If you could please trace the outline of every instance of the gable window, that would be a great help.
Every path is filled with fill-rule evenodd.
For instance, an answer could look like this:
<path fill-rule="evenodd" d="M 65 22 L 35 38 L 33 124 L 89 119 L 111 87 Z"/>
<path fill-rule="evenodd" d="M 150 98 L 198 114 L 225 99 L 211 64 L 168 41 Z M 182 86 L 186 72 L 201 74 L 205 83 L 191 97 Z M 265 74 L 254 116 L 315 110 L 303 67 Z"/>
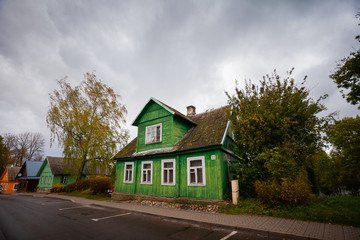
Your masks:
<path fill-rule="evenodd" d="M 48 179 L 48 184 L 50 184 L 51 180 L 51 176 L 49 176 Z"/>
<path fill-rule="evenodd" d="M 153 162 L 151 161 L 146 161 L 142 162 L 142 167 L 141 184 L 152 184 L 152 170 Z"/>
<path fill-rule="evenodd" d="M 18 188 L 18 184 L 14 184 L 13 186 L 13 190 L 17 190 Z"/>
<path fill-rule="evenodd" d="M 62 176 L 62 178 L 61 183 L 66 184 L 67 181 L 67 177 L 66 176 Z"/>
<path fill-rule="evenodd" d="M 42 185 L 44 178 L 44 176 L 42 176 L 40 182 Z"/>
<path fill-rule="evenodd" d="M 146 127 L 146 131 L 145 144 L 148 144 L 160 142 L 162 141 L 162 124 L 160 123 L 158 124 L 157 124 L 149 126 Z"/>
<path fill-rule="evenodd" d="M 205 165 L 205 158 L 202 156 L 198 157 L 195 157 L 187 158 L 187 170 L 188 186 L 205 186 L 206 184 Z"/>
<path fill-rule="evenodd" d="M 124 181 L 122 182 L 127 183 L 133 183 L 133 175 L 134 163 L 132 162 L 126 162 L 124 168 Z"/>
<path fill-rule="evenodd" d="M 47 176 L 45 176 L 44 179 L 44 184 L 46 184 L 47 180 Z"/>
<path fill-rule="evenodd" d="M 162 160 L 161 163 L 161 184 L 164 185 L 175 185 L 175 159 L 169 159 L 167 160 Z"/>

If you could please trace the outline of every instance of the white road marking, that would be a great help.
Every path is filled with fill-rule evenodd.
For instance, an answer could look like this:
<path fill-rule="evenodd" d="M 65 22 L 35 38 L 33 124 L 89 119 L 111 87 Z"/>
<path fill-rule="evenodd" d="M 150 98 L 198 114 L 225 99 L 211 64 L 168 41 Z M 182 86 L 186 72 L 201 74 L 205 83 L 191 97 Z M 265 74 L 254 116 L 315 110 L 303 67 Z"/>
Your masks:
<path fill-rule="evenodd" d="M 85 205 L 83 206 L 78 206 L 74 207 L 62 208 L 58 209 L 59 211 L 71 209 L 78 208 L 86 208 L 90 206 Z"/>
<path fill-rule="evenodd" d="M 123 216 L 131 214 L 132 213 L 125 213 L 123 214 L 116 215 L 100 218 L 96 219 L 92 219 L 90 220 L 97 221 L 110 218 L 116 217 Z"/>
<path fill-rule="evenodd" d="M 225 240 L 229 238 L 237 233 L 237 231 L 232 231 L 231 233 L 224 237 L 219 240 Z"/>

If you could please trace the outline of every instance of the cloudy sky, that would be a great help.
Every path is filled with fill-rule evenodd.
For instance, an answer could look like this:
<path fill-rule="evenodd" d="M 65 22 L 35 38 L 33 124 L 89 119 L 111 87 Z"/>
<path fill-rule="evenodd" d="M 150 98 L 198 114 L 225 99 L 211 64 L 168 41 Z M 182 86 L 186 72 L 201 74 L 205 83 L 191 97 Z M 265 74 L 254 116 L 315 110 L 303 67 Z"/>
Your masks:
<path fill-rule="evenodd" d="M 49 148 L 50 133 L 46 124 L 46 115 L 49 103 L 49 94 L 57 87 L 56 80 L 67 76 L 72 85 L 78 85 L 83 79 L 84 73 L 95 71 L 98 77 L 122 96 L 122 101 L 128 108 L 127 125 L 133 139 L 138 130 L 130 124 L 151 96 L 156 98 L 184 113 L 187 105 L 195 105 L 198 112 L 226 105 L 227 101 L 224 91 L 234 92 L 236 78 L 242 87 L 246 78 L 255 82 L 274 69 L 282 76 L 294 66 L 295 79 L 300 82 L 304 76 L 308 76 L 307 84 L 314 99 L 325 93 L 330 94 L 325 103 L 329 112 L 339 111 L 339 118 L 357 115 L 359 111 L 342 99 L 337 87 L 328 77 L 334 70 L 337 61 L 360 47 L 354 37 L 359 34 L 358 20 L 354 17 L 360 8 L 360 1 L 350 0 L 298 1 L 236 0 L 212 1 L 208 0 L 180 1 L 79 1 L 32 1 L 0 0 L 0 133 L 42 132 L 46 140 L 45 154 L 58 156 L 62 153 L 57 147 Z"/>

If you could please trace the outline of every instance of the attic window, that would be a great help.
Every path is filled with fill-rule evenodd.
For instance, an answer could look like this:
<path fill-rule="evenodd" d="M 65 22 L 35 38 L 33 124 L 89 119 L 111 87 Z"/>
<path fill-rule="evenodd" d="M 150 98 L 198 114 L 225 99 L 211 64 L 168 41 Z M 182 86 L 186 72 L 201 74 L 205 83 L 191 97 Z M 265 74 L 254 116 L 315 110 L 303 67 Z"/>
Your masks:
<path fill-rule="evenodd" d="M 149 126 L 146 127 L 146 133 L 145 144 L 148 144 L 160 142 L 162 141 L 162 124 L 160 123 L 158 124 L 157 124 Z"/>

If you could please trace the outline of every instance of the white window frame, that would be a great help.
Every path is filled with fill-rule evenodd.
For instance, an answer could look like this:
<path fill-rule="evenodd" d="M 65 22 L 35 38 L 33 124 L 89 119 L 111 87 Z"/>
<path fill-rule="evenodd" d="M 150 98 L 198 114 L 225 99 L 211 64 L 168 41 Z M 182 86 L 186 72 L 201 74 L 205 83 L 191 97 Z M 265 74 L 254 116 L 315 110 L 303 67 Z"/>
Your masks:
<path fill-rule="evenodd" d="M 125 162 L 124 167 L 124 175 L 123 182 L 126 183 L 133 183 L 134 175 L 134 162 Z M 126 167 L 127 165 L 131 165 L 132 166 L 131 173 L 131 178 L 130 180 L 126 180 L 126 172 L 130 170 L 127 170 Z"/>
<path fill-rule="evenodd" d="M 20 184 L 16 183 L 13 185 L 13 190 L 17 190 L 18 189 L 18 185 Z"/>
<path fill-rule="evenodd" d="M 145 144 L 150 144 L 162 142 L 162 123 L 158 123 L 158 124 L 151 125 L 146 127 L 145 130 Z M 154 140 L 156 141 L 152 141 L 151 140 L 151 135 L 148 135 L 148 129 L 153 128 L 155 128 L 155 133 L 156 133 L 156 129 L 159 125 L 160 127 L 160 140 L 158 141 Z M 155 134 L 155 138 L 157 137 L 156 136 Z"/>
<path fill-rule="evenodd" d="M 176 173 L 175 168 L 176 170 L 176 164 L 175 166 L 176 160 L 174 159 L 164 159 L 162 160 L 161 161 L 161 185 L 168 185 L 172 186 L 176 185 Z M 164 172 L 166 169 L 164 169 L 164 167 L 165 163 L 169 163 L 169 162 L 173 163 L 173 168 L 168 168 L 168 169 L 172 169 L 173 171 L 173 183 L 164 182 Z M 168 175 L 166 176 L 169 176 L 169 172 Z"/>
<path fill-rule="evenodd" d="M 206 186 L 206 179 L 205 162 L 205 157 L 203 156 L 196 156 L 198 157 L 193 157 L 187 158 L 187 180 L 188 186 Z M 195 169 L 196 181 L 197 179 L 197 173 L 196 169 L 198 168 L 201 167 L 202 169 L 203 183 L 191 183 L 190 175 L 190 171 L 191 169 Z M 197 167 L 190 167 L 190 161 L 201 160 L 202 164 L 201 166 Z"/>
<path fill-rule="evenodd" d="M 152 184 L 153 176 L 153 161 L 143 161 L 141 167 L 141 184 L 145 184 L 150 185 Z M 144 165 L 146 164 L 150 164 L 151 168 L 150 166 L 150 181 L 144 181 L 143 177 Z M 148 175 L 148 172 L 145 174 Z"/>

